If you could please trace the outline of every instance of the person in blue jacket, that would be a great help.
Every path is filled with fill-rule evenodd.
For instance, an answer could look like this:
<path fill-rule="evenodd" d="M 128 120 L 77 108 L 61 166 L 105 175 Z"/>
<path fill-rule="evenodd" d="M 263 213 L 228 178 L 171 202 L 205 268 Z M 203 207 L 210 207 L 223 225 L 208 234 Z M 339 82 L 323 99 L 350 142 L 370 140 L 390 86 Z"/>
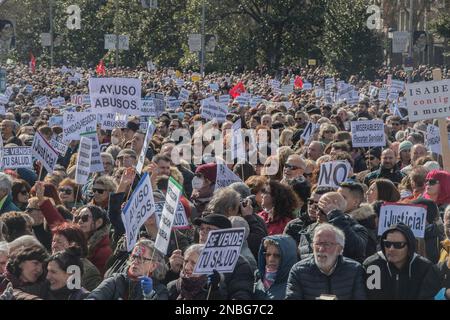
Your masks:
<path fill-rule="evenodd" d="M 293 238 L 287 235 L 272 235 L 264 238 L 260 247 L 258 258 L 258 274 L 254 289 L 254 298 L 262 300 L 281 300 L 285 299 L 286 287 L 289 274 L 292 267 L 297 261 L 297 251 L 296 244 Z"/>

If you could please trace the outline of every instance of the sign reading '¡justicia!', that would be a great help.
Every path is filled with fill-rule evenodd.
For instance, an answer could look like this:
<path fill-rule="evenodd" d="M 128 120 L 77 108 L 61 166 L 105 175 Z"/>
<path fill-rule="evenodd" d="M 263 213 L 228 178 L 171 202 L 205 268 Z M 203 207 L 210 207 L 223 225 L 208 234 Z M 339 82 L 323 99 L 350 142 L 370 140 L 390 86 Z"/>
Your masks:
<path fill-rule="evenodd" d="M 91 106 L 95 113 L 102 113 L 106 112 L 117 113 L 132 115 L 139 115 L 141 107 L 141 82 L 139 79 L 129 78 L 90 78 L 89 83 L 89 87 Z"/>

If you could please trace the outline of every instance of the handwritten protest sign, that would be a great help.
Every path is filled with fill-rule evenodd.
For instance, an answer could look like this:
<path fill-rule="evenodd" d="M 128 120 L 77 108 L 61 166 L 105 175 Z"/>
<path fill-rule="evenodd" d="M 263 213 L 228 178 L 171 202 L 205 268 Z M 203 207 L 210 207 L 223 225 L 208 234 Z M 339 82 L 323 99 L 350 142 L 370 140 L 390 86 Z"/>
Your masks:
<path fill-rule="evenodd" d="M 65 141 L 76 140 L 80 140 L 80 134 L 86 132 L 95 131 L 97 127 L 97 118 L 96 114 L 89 112 L 64 112 L 63 117 L 63 132 Z"/>
<path fill-rule="evenodd" d="M 126 205 L 121 216 L 125 229 L 127 250 L 131 252 L 136 243 L 141 226 L 155 213 L 155 205 L 153 196 L 153 192 L 149 175 L 146 172 L 143 177 L 142 177 Z"/>
<path fill-rule="evenodd" d="M 338 188 L 340 184 L 346 180 L 351 169 L 350 164 L 346 161 L 332 161 L 326 162 L 321 164 L 320 171 L 318 186 Z"/>
<path fill-rule="evenodd" d="M 186 215 L 185 210 L 181 202 L 179 202 L 176 211 L 174 221 L 172 228 L 173 229 L 189 229 L 190 227 L 189 221 Z M 155 205 L 156 220 L 156 224 L 159 225 L 160 223 L 161 218 L 164 205 L 165 202 L 156 202 Z"/>
<path fill-rule="evenodd" d="M 52 173 L 57 162 L 58 158 L 58 154 L 52 147 L 46 139 L 38 132 L 36 132 L 33 142 L 32 147 L 32 155 L 44 166 L 48 173 Z"/>
<path fill-rule="evenodd" d="M 3 149 L 2 164 L 2 168 L 5 169 L 31 168 L 32 168 L 33 164 L 32 160 L 31 147 L 4 147 Z"/>
<path fill-rule="evenodd" d="M 93 143 L 92 144 L 91 166 L 90 171 L 92 173 L 99 172 L 103 172 L 104 170 L 103 163 L 101 159 L 100 152 L 100 147 L 97 132 L 95 131 L 91 131 L 93 132 L 87 132 L 80 134 L 80 137 L 87 137 L 91 139 Z"/>
<path fill-rule="evenodd" d="M 89 89 L 91 101 L 91 106 L 95 113 L 114 112 L 131 115 L 139 115 L 141 106 L 141 82 L 139 79 L 129 78 L 91 78 L 89 80 Z"/>
<path fill-rule="evenodd" d="M 212 97 L 202 100 L 202 108 L 201 115 L 204 119 L 211 120 L 215 119 L 218 123 L 222 123 L 225 122 L 227 113 L 228 112 L 227 107 L 217 103 L 214 98 L 215 97 Z"/>
<path fill-rule="evenodd" d="M 239 257 L 244 240 L 245 232 L 245 228 L 230 228 L 232 229 L 211 230 L 208 235 L 205 246 L 200 255 L 194 268 L 194 274 L 212 274 L 214 269 L 221 273 L 232 273 Z"/>
<path fill-rule="evenodd" d="M 428 125 L 427 128 L 425 143 L 426 147 L 432 152 L 437 154 L 441 154 L 441 143 L 439 127 L 432 125 Z M 448 142 L 450 145 L 450 134 L 448 134 Z"/>
<path fill-rule="evenodd" d="M 226 187 L 235 182 L 242 182 L 242 180 L 232 171 L 228 168 L 226 164 L 221 163 L 217 163 L 217 171 L 216 178 L 215 191 L 221 188 L 222 188 Z"/>
<path fill-rule="evenodd" d="M 51 105 L 54 107 L 59 107 L 65 104 L 65 99 L 62 97 L 58 97 L 51 100 Z"/>
<path fill-rule="evenodd" d="M 158 232 L 155 243 L 155 248 L 165 255 L 167 252 L 168 246 L 170 239 L 170 235 L 176 211 L 182 191 L 182 186 L 174 179 L 170 177 L 167 191 L 165 204 L 162 212 L 161 219 Z"/>
<path fill-rule="evenodd" d="M 320 128 L 320 124 L 317 124 L 313 122 L 308 122 L 300 137 L 302 139 L 305 141 L 305 145 L 309 145 L 313 137 L 315 132 Z"/>
<path fill-rule="evenodd" d="M 66 153 L 68 149 L 68 145 L 60 142 L 55 138 L 51 138 L 53 139 L 50 142 L 50 144 L 53 148 L 55 150 L 59 153 L 60 156 L 64 156 Z"/>
<path fill-rule="evenodd" d="M 384 128 L 384 124 L 382 120 L 370 120 L 368 121 L 352 121 L 351 123 L 352 143 L 353 147 L 375 147 L 382 146 L 382 147 L 386 145 L 385 133 Z"/>
<path fill-rule="evenodd" d="M 388 229 L 391 225 L 402 222 L 410 227 L 416 238 L 424 238 L 425 229 L 426 225 L 426 219 L 427 209 L 425 206 L 417 205 L 408 205 L 393 203 L 386 203 L 381 206 L 379 220 L 378 235 L 382 235 L 383 232 Z"/>
<path fill-rule="evenodd" d="M 36 98 L 34 101 L 34 105 L 42 109 L 48 106 L 50 102 L 49 98 L 45 96 L 43 96 Z"/>

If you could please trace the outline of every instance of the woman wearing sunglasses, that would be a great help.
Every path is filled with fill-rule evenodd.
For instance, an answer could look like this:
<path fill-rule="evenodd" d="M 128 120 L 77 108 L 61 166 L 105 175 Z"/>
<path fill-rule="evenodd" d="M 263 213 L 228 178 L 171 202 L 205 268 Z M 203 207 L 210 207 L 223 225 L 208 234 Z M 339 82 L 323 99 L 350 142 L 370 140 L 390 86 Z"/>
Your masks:
<path fill-rule="evenodd" d="M 116 273 L 111 277 L 104 280 L 96 289 L 92 291 L 88 298 L 94 300 L 116 300 L 120 299 L 127 300 L 168 300 L 168 292 L 166 286 L 161 283 L 165 276 L 167 271 L 167 267 L 163 256 L 159 251 L 154 248 L 154 242 L 146 239 L 141 239 L 136 243 L 128 260 L 128 266 L 127 271 L 120 273 Z"/>
<path fill-rule="evenodd" d="M 22 211 L 24 211 L 27 206 L 29 197 L 30 197 L 30 191 L 31 187 L 30 186 L 26 181 L 21 179 L 18 179 L 13 182 L 12 189 L 12 195 L 14 204 Z"/>
<path fill-rule="evenodd" d="M 72 210 L 72 208 L 78 208 L 83 205 L 81 198 L 82 195 L 78 185 L 77 185 L 73 179 L 67 178 L 59 183 L 58 190 L 58 194 L 63 204 L 68 210 Z"/>
<path fill-rule="evenodd" d="M 426 183 L 425 190 L 423 197 L 427 199 L 430 199 L 436 203 L 440 207 L 440 211 L 443 212 L 446 205 L 450 204 L 450 175 L 447 171 L 441 170 L 432 170 L 427 174 L 425 182 Z"/>
<path fill-rule="evenodd" d="M 100 176 L 95 179 L 93 183 L 92 188 L 93 197 L 91 203 L 104 209 L 108 210 L 109 197 L 111 193 L 115 191 L 117 187 L 116 183 L 111 177 L 107 176 Z"/>

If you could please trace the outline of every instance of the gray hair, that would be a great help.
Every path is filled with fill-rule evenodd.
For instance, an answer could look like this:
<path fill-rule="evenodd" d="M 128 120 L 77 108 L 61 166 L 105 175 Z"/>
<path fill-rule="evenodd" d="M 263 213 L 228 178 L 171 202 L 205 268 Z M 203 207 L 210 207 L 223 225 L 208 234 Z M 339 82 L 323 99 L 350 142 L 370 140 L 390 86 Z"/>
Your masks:
<path fill-rule="evenodd" d="M 11 254 L 15 251 L 22 248 L 37 247 L 45 249 L 43 245 L 41 243 L 35 236 L 29 235 L 24 235 L 22 236 L 17 238 L 12 241 L 8 244 L 9 248 L 9 253 Z"/>
<path fill-rule="evenodd" d="M 147 247 L 150 251 L 154 261 L 157 262 L 157 268 L 153 271 L 152 276 L 153 277 L 158 280 L 163 280 L 165 277 L 168 270 L 168 268 L 165 262 L 164 255 L 161 253 L 156 249 L 155 250 L 155 245 L 154 241 L 147 239 L 141 239 L 136 243 L 135 247 L 141 245 Z"/>
<path fill-rule="evenodd" d="M 227 188 L 220 189 L 216 192 L 211 200 L 208 205 L 206 210 L 214 213 L 223 215 L 227 216 L 230 209 L 236 209 L 240 204 L 241 199 L 239 193 L 230 187 L 225 187 Z"/>
<path fill-rule="evenodd" d="M 228 186 L 240 194 L 241 199 L 244 199 L 250 196 L 251 195 L 251 191 L 250 189 L 245 183 L 241 182 L 235 182 Z"/>
<path fill-rule="evenodd" d="M 7 194 L 11 192 L 12 184 L 12 178 L 7 174 L 0 172 L 0 192 L 2 191 Z"/>
<path fill-rule="evenodd" d="M 233 216 L 229 217 L 230 222 L 231 221 L 233 229 L 234 228 L 238 228 L 242 227 L 245 228 L 245 233 L 244 238 L 247 239 L 249 235 L 250 231 L 249 225 L 248 223 L 243 217 L 239 216 Z"/>
<path fill-rule="evenodd" d="M 107 157 L 110 161 L 112 164 L 113 166 L 115 161 L 113 155 L 111 153 L 107 152 L 101 152 L 101 157 Z"/>
<path fill-rule="evenodd" d="M 200 256 L 201 253 L 205 246 L 204 244 L 193 244 L 187 248 L 184 253 L 184 257 L 186 257 L 190 254 L 192 253 L 196 253 Z"/>
<path fill-rule="evenodd" d="M 315 227 L 314 238 L 315 238 L 318 233 L 322 231 L 326 231 L 333 232 L 335 236 L 336 242 L 344 248 L 345 244 L 345 235 L 342 230 L 328 223 L 321 223 L 316 229 Z"/>
<path fill-rule="evenodd" d="M 9 255 L 9 247 L 7 242 L 5 241 L 1 241 L 0 244 L 0 255 L 7 256 Z"/>

